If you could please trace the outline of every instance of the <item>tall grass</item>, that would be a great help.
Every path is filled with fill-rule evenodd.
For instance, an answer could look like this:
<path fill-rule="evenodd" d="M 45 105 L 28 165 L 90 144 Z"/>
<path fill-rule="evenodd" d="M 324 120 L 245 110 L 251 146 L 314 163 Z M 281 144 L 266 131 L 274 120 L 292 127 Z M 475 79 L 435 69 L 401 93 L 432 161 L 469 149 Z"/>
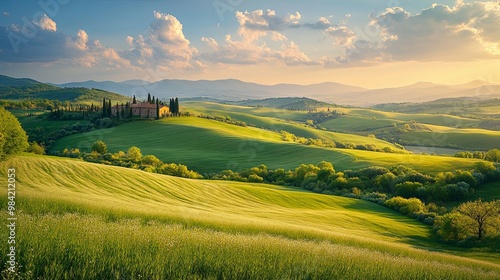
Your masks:
<path fill-rule="evenodd" d="M 107 222 L 99 217 L 74 214 L 68 214 L 61 216 L 53 215 L 33 216 L 20 214 L 19 219 L 22 223 L 22 229 L 18 233 L 18 257 L 22 266 L 18 267 L 18 276 L 28 279 L 118 279 L 498 279 L 500 272 L 498 267 L 456 259 L 437 260 L 433 258 L 419 259 L 356 247 L 336 244 L 326 241 L 295 240 L 263 234 L 235 234 L 199 229 L 185 228 L 181 225 L 167 225 L 151 222 L 145 224 L 136 219 L 121 220 L 117 222 Z M 8 279 L 9 274 L 4 271 L 3 276 Z"/>
<path fill-rule="evenodd" d="M 16 199 L 18 210 L 17 252 L 19 265 L 16 277 L 4 271 L 2 276 L 7 279 L 17 277 L 28 279 L 498 279 L 500 275 L 500 264 L 455 256 L 445 253 L 431 252 L 436 244 L 429 240 L 429 228 L 378 205 L 359 200 L 321 195 L 273 186 L 183 179 L 116 167 L 98 165 L 74 160 L 37 156 L 20 156 L 0 163 L 0 177 L 5 178 L 6 168 L 16 168 L 18 191 Z M 3 195 L 0 199 L 1 205 L 6 205 L 7 199 Z M 7 227 L 1 227 L 1 235 L 6 236 Z M 2 253 L 1 262 L 5 264 L 7 255 Z M 6 220 L 6 212 L 0 215 L 2 220 Z M 439 251 L 452 248 L 439 247 Z M 416 249 L 415 245 L 429 250 Z M 492 259 L 499 253 L 491 253 Z"/>

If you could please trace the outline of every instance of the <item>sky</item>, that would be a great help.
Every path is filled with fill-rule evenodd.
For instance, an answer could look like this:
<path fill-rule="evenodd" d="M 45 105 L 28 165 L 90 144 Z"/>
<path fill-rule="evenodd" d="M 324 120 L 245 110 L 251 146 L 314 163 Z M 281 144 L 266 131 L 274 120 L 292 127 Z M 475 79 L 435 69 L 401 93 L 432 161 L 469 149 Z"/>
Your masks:
<path fill-rule="evenodd" d="M 328 1 L 254 0 L 188 0 L 184 1 L 164 0 L 38 0 L 2 0 L 0 4 L 0 75 L 31 78 L 44 82 L 60 83 L 91 80 L 105 81 L 181 79 L 196 80 L 236 79 L 270 85 L 282 83 L 305 84 L 336 82 L 368 88 L 381 88 L 407 85 L 422 81 L 443 84 L 462 84 L 478 79 L 490 83 L 500 83 L 500 1 L 479 1 L 375 0 Z"/>

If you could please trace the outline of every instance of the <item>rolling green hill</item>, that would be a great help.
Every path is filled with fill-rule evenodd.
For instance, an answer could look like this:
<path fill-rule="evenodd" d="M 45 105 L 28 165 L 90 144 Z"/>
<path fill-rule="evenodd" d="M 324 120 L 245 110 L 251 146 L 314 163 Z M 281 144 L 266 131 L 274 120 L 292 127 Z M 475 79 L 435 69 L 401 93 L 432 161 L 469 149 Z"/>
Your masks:
<path fill-rule="evenodd" d="M 186 165 L 191 169 L 202 173 L 219 172 L 226 169 L 230 169 L 236 171 L 264 164 L 273 169 L 278 168 L 293 169 L 304 163 L 317 163 L 324 160 L 332 162 L 337 170 L 354 169 L 376 165 L 388 167 L 403 164 L 426 173 L 434 174 L 440 171 L 447 171 L 459 169 L 471 169 L 475 160 L 444 157 L 404 154 L 395 154 L 381 153 L 357 150 L 323 148 L 282 141 L 279 133 L 251 127 L 243 127 L 210 120 L 191 117 L 186 118 L 170 118 L 159 121 L 143 121 L 124 124 L 117 127 L 68 136 L 58 141 L 53 147 L 53 151 L 61 151 L 66 148 L 77 148 L 88 151 L 92 143 L 98 140 L 106 141 L 110 152 L 125 151 L 132 146 L 138 146 L 144 154 L 153 154 L 163 161 L 179 163 Z"/>
<path fill-rule="evenodd" d="M 12 100 L 33 99 L 42 99 L 77 102 L 82 103 L 97 103 L 101 102 L 103 98 L 109 98 L 114 102 L 124 103 L 131 100 L 131 98 L 108 91 L 98 89 L 76 88 L 61 88 L 43 83 L 30 79 L 18 79 L 0 75 L 0 99 Z"/>
<path fill-rule="evenodd" d="M 288 97 L 283 97 L 281 98 L 270 98 L 259 100 L 249 100 L 233 102 L 234 104 L 244 106 L 260 107 L 277 108 L 293 110 L 312 110 L 321 107 L 330 106 L 334 105 L 323 102 L 308 98 Z"/>
<path fill-rule="evenodd" d="M 21 78 L 21 79 L 0 75 L 0 99 L 20 99 L 29 97 L 38 92 L 50 90 L 57 90 L 58 87 L 53 86 L 42 83 L 31 79 Z"/>
<path fill-rule="evenodd" d="M 373 139 L 369 140 L 355 137 L 360 136 L 374 135 L 381 139 L 387 139 L 392 142 L 397 141 L 401 143 L 429 147 L 449 147 L 465 150 L 487 150 L 499 147 L 500 139 L 500 134 L 496 131 L 479 128 L 483 127 L 492 128 L 500 125 L 500 121 L 493 119 L 489 120 L 442 114 L 417 113 L 413 114 L 380 111 L 366 108 L 353 108 L 331 107 L 339 114 L 335 117 L 313 123 L 319 130 L 303 125 L 308 119 L 314 119 L 314 115 L 305 111 L 293 111 L 276 108 L 238 106 L 205 102 L 185 102 L 184 109 L 195 114 L 200 114 L 228 116 L 232 119 L 275 131 L 284 130 L 301 137 L 323 139 L 330 139 L 334 137 L 343 142 L 366 143 L 379 141 L 376 145 L 391 145 L 384 141 Z M 407 133 L 399 132 L 407 123 L 411 126 L 411 131 Z M 332 132 L 342 132 L 333 136 Z M 327 108 L 320 108 L 321 111 Z"/>
<path fill-rule="evenodd" d="M 17 255 L 23 266 L 18 268 L 19 275 L 52 279 L 68 278 L 75 279 L 143 278 L 148 279 L 187 278 L 276 279 L 321 278 L 369 279 L 499 279 L 500 273 L 498 253 L 461 251 L 429 241 L 430 228 L 373 203 L 347 198 L 321 195 L 268 185 L 182 179 L 118 167 L 98 165 L 75 160 L 35 156 L 19 156 L 0 163 L 0 176 L 5 179 L 8 168 L 15 168 L 17 183 L 16 203 L 18 219 L 23 225 L 17 232 Z M 0 200 L 4 206 L 8 202 L 5 195 Z M 2 235 L 7 234 L 7 227 L 2 227 Z M 472 260 L 471 256 L 489 260 Z M 2 254 L 2 264 L 8 258 Z"/>

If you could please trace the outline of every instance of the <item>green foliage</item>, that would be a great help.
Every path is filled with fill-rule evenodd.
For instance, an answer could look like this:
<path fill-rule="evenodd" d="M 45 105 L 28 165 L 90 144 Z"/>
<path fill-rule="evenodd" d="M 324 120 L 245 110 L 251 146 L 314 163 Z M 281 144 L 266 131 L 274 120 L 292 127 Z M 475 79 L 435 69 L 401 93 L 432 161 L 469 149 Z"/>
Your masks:
<path fill-rule="evenodd" d="M 27 151 L 28 152 L 36 154 L 43 155 L 45 154 L 45 148 L 37 143 L 38 142 L 32 141 L 34 142 L 30 142 Z"/>
<path fill-rule="evenodd" d="M 103 154 L 107 153 L 107 146 L 105 142 L 101 140 L 97 140 L 99 141 L 94 142 L 91 147 L 91 151 L 99 154 Z"/>
<path fill-rule="evenodd" d="M 140 169 L 149 172 L 180 177 L 198 179 L 203 177 L 200 174 L 194 171 L 189 170 L 186 165 L 171 163 L 164 163 L 154 155 L 149 155 L 143 156 L 139 148 L 134 146 L 129 148 L 126 153 L 122 151 L 112 154 L 107 152 L 107 146 L 103 141 L 99 140 L 92 144 L 92 152 L 90 153 L 80 152 L 80 150 L 76 148 L 70 150 L 66 149 L 54 154 L 61 156 L 75 158 L 81 158 L 86 161 L 119 166 L 136 169 Z"/>
<path fill-rule="evenodd" d="M 126 155 L 127 159 L 128 159 L 134 162 L 138 162 L 141 160 L 142 156 L 141 152 L 139 148 L 135 146 L 131 146 L 127 151 Z"/>
<path fill-rule="evenodd" d="M 494 162 L 500 162 L 500 150 L 498 149 L 492 149 L 488 151 L 485 156 L 485 160 L 491 161 Z"/>
<path fill-rule="evenodd" d="M 384 205 L 399 212 L 403 214 L 411 217 L 420 212 L 424 212 L 425 206 L 418 198 L 410 198 L 408 199 L 398 196 L 392 198 L 385 201 Z"/>
<path fill-rule="evenodd" d="M 28 142 L 28 138 L 25 131 L 21 126 L 17 118 L 9 112 L 2 107 L 0 107 L 0 160 L 4 159 L 8 155 L 16 154 L 26 150 L 29 146 Z"/>
<path fill-rule="evenodd" d="M 465 220 L 463 215 L 457 212 L 451 212 L 444 215 L 440 216 L 434 221 L 434 225 L 433 227 L 436 232 L 437 236 L 442 240 L 447 241 L 455 241 L 464 240 L 466 237 L 471 235 L 470 230 Z"/>
<path fill-rule="evenodd" d="M 481 240 L 490 230 L 494 234 L 498 236 L 500 235 L 500 226 L 498 223 L 500 215 L 500 200 L 495 200 L 488 202 L 483 202 L 480 198 L 478 200 L 461 204 L 456 208 L 456 211 L 461 214 L 465 217 L 467 217 L 470 222 L 468 222 L 470 230 L 476 234 L 478 239 Z"/>

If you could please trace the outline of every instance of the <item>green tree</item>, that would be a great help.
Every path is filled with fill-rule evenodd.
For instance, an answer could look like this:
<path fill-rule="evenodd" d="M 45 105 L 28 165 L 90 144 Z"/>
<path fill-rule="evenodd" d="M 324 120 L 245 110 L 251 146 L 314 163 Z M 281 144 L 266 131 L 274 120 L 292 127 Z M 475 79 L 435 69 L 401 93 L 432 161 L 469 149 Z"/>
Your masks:
<path fill-rule="evenodd" d="M 132 104 L 137 104 L 135 95 L 133 95 L 133 99 Z"/>
<path fill-rule="evenodd" d="M 4 159 L 6 155 L 15 154 L 26 150 L 29 146 L 28 142 L 28 138 L 25 131 L 21 126 L 17 118 L 8 111 L 1 107 L 0 108 L 0 160 Z"/>
<path fill-rule="evenodd" d="M 490 149 L 485 155 L 485 160 L 491 161 L 494 162 L 500 162 L 500 150 L 498 149 Z"/>
<path fill-rule="evenodd" d="M 102 107 L 102 117 L 104 118 L 108 116 L 107 109 L 107 103 L 105 98 L 103 98 Z"/>
<path fill-rule="evenodd" d="M 101 140 L 98 140 L 92 144 L 91 149 L 92 151 L 100 154 L 104 154 L 107 153 L 107 146 L 105 142 Z"/>
<path fill-rule="evenodd" d="M 439 237 L 443 240 L 447 241 L 454 240 L 456 241 L 465 239 L 468 235 L 466 224 L 464 221 L 464 216 L 457 212 L 452 212 L 438 217 L 435 221 L 433 227 Z"/>
<path fill-rule="evenodd" d="M 175 98 L 174 102 L 175 114 L 178 115 L 180 111 L 179 108 L 179 102 L 178 98 Z"/>
<path fill-rule="evenodd" d="M 45 148 L 37 143 L 38 142 L 32 141 L 34 142 L 30 142 L 27 151 L 31 153 L 43 155 L 45 154 Z"/>
<path fill-rule="evenodd" d="M 111 117 L 112 108 L 111 99 L 110 99 L 108 103 L 107 114 L 108 114 L 107 117 Z"/>
<path fill-rule="evenodd" d="M 150 93 L 148 93 L 147 102 L 150 103 L 151 103 L 151 97 Z"/>
<path fill-rule="evenodd" d="M 138 162 L 141 160 L 142 156 L 141 152 L 139 148 L 135 146 L 131 146 L 133 147 L 129 148 L 126 154 L 127 154 L 127 158 L 133 161 Z"/>
<path fill-rule="evenodd" d="M 483 202 L 480 197 L 478 200 L 461 204 L 456 208 L 456 211 L 461 214 L 468 218 L 470 222 L 468 224 L 471 229 L 477 236 L 480 241 L 483 238 L 488 228 L 498 226 L 497 224 L 500 213 L 500 201 L 496 200 L 489 202 Z"/>
<path fill-rule="evenodd" d="M 159 102 L 158 98 L 156 101 L 156 119 L 158 120 L 160 117 Z"/>

